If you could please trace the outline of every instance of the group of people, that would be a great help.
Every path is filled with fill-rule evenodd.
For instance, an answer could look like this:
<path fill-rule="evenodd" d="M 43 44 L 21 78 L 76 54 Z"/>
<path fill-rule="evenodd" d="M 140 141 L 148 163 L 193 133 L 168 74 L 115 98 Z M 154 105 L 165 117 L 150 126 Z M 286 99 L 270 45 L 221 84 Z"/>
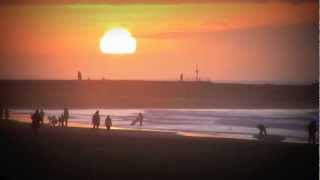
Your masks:
<path fill-rule="evenodd" d="M 33 133 L 36 135 L 38 134 L 38 128 L 39 130 L 41 124 L 44 124 L 44 120 L 45 114 L 43 110 L 44 109 L 36 109 L 35 113 L 31 115 Z M 54 126 L 58 123 L 58 126 L 64 127 L 64 126 L 68 127 L 69 111 L 67 108 L 64 108 L 63 114 L 57 119 L 55 116 L 49 116 L 48 118 L 51 125 Z M 308 130 L 309 138 L 308 140 L 310 144 L 315 144 L 316 142 L 316 134 L 318 130 L 318 125 L 316 120 L 312 120 L 308 125 Z M 99 110 L 98 110 L 93 114 L 92 119 L 93 129 L 99 129 L 100 123 L 100 117 Z M 257 127 L 259 131 L 259 137 L 266 137 L 267 135 L 267 130 L 264 124 L 258 124 Z M 143 124 L 144 117 L 143 117 L 142 113 L 139 113 L 135 120 L 129 125 L 135 125 L 138 121 L 141 127 Z M 105 119 L 105 126 L 108 132 L 110 130 L 112 125 L 112 121 L 110 115 L 107 115 Z M 6 107 L 6 109 L 1 108 L 0 111 L 0 118 L 3 119 L 3 113 L 4 111 L 5 119 L 9 119 L 9 111 Z"/>
<path fill-rule="evenodd" d="M 100 125 L 100 117 L 99 110 L 97 110 L 92 117 L 93 130 L 94 129 L 98 129 Z M 112 125 L 112 121 L 109 115 L 108 114 L 105 120 L 105 124 L 107 131 L 109 131 Z"/>
<path fill-rule="evenodd" d="M 34 113 L 31 116 L 32 123 L 31 124 L 32 129 L 34 134 L 36 135 L 38 134 L 38 130 L 40 127 L 40 126 L 44 124 L 45 114 L 43 109 L 36 109 Z M 49 122 L 53 127 L 59 121 L 59 125 L 64 126 L 64 125 L 67 126 L 68 118 L 69 118 L 69 114 L 68 109 L 66 109 L 65 107 L 64 112 L 59 118 L 59 120 L 56 120 L 58 119 L 54 116 L 49 116 L 48 118 Z"/>
<path fill-rule="evenodd" d="M 63 113 L 58 117 L 60 118 L 56 118 L 56 116 L 48 116 L 49 124 L 53 127 L 55 127 L 58 123 L 58 126 L 63 127 L 67 127 L 68 125 L 69 114 L 69 110 L 65 107 Z M 36 110 L 31 116 L 33 133 L 36 135 L 38 134 L 38 128 L 39 130 L 41 124 L 44 124 L 44 120 L 45 114 L 43 110 L 36 109 Z M 93 129 L 99 129 L 100 123 L 100 117 L 99 110 L 98 110 L 93 114 L 92 119 Z M 112 121 L 110 115 L 107 115 L 104 122 L 107 130 L 108 131 L 110 130 L 112 125 Z M 139 113 L 135 120 L 130 124 L 133 125 L 138 122 L 140 123 L 140 126 L 142 126 L 144 117 L 143 117 L 142 113 Z"/>
<path fill-rule="evenodd" d="M 64 110 L 62 114 L 57 118 L 56 116 L 48 116 L 49 124 L 53 127 L 54 127 L 58 124 L 59 127 L 66 127 L 68 126 L 69 114 L 69 110 L 66 108 L 64 108 Z"/>
<path fill-rule="evenodd" d="M 6 119 L 4 120 L 9 120 L 10 117 L 10 113 L 8 108 L 6 108 L 0 107 L 0 120 Z"/>
<path fill-rule="evenodd" d="M 93 114 L 92 119 L 93 129 L 98 129 L 100 125 L 100 117 L 99 110 L 98 110 Z M 143 120 L 144 118 L 142 114 L 143 113 L 139 113 L 135 120 L 129 125 L 133 125 L 138 122 L 139 122 L 141 127 L 143 124 Z M 112 121 L 109 115 L 108 114 L 105 120 L 105 124 L 107 131 L 109 131 L 112 125 Z"/>

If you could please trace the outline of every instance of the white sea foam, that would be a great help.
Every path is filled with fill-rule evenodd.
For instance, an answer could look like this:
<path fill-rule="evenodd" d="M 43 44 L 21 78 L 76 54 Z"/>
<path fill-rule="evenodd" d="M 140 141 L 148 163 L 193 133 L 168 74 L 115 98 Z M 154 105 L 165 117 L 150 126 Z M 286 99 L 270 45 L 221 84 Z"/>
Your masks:
<path fill-rule="evenodd" d="M 310 109 L 291 110 L 285 109 L 229 109 L 100 109 L 102 123 L 107 115 L 111 115 L 114 127 L 119 128 L 153 130 L 162 130 L 179 132 L 182 136 L 184 134 L 191 135 L 207 137 L 218 137 L 215 133 L 234 134 L 229 137 L 234 137 L 237 133 L 239 138 L 246 137 L 245 139 L 249 139 L 258 133 L 256 126 L 260 123 L 264 124 L 267 128 L 268 134 L 276 136 L 280 136 L 290 140 L 283 140 L 291 143 L 295 138 L 297 142 L 303 141 L 306 142 L 307 138 L 307 126 L 310 121 L 318 118 L 318 112 Z M 69 123 L 90 127 L 91 121 L 91 117 L 97 109 L 70 109 L 70 118 Z M 35 111 L 29 109 L 11 110 L 13 118 L 31 122 L 30 115 Z M 143 127 L 135 126 L 130 125 L 140 111 L 145 116 Z M 60 109 L 45 110 L 46 115 L 59 115 L 64 111 Z"/>

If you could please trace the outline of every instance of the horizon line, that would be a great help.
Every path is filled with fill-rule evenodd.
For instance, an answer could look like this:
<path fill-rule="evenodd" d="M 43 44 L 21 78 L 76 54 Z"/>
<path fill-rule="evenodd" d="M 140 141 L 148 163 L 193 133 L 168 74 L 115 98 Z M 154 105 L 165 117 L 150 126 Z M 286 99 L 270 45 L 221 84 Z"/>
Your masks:
<path fill-rule="evenodd" d="M 234 84 L 257 84 L 261 85 L 265 84 L 276 85 L 302 85 L 319 84 L 319 79 L 315 80 L 305 81 L 297 81 L 273 80 L 275 81 L 269 80 L 216 80 L 204 79 L 202 80 L 188 79 L 181 81 L 178 79 L 116 79 L 104 78 L 106 79 L 99 78 L 85 79 L 79 80 L 75 78 L 73 79 L 54 79 L 49 78 L 45 79 L 33 78 L 28 79 L 18 78 L 13 79 L 9 78 L 0 78 L 0 81 L 139 81 L 160 82 L 202 82 L 213 83 Z"/>

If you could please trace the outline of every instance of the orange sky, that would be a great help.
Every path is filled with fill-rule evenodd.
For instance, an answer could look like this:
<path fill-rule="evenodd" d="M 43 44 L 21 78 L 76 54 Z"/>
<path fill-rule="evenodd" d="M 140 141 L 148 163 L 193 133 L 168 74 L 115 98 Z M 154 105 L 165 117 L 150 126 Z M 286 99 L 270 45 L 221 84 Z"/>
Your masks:
<path fill-rule="evenodd" d="M 0 50 L 0 79 L 74 79 L 78 70 L 82 71 L 85 78 L 99 79 L 103 77 L 113 79 L 135 79 L 176 80 L 182 71 L 187 79 L 193 78 L 195 65 L 198 64 L 201 78 L 206 80 L 257 81 L 311 81 L 318 78 L 318 50 L 317 45 L 318 35 L 317 5 L 311 1 L 302 1 L 298 3 L 290 3 L 290 1 L 270 1 L 266 2 L 250 1 L 233 1 L 223 2 L 219 0 L 202 3 L 177 1 L 173 3 L 164 2 L 142 3 L 113 3 L 117 1 L 90 4 L 86 3 L 52 3 L 42 4 L 32 3 L 0 4 L 1 35 Z M 102 54 L 99 49 L 99 41 L 106 30 L 119 26 L 127 28 L 137 40 L 137 52 L 132 55 L 110 55 Z"/>

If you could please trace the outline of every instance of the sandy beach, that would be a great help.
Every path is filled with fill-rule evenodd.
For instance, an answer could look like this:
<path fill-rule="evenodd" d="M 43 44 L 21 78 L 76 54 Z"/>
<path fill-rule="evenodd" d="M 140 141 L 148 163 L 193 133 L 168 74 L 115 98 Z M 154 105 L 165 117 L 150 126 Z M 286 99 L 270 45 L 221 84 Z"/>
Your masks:
<path fill-rule="evenodd" d="M 227 139 L 205 138 L 197 138 L 185 136 L 179 136 L 174 133 L 166 132 L 159 132 L 116 130 L 112 130 L 108 133 L 105 129 L 96 130 L 84 128 L 51 128 L 45 125 L 41 128 L 37 137 L 32 134 L 30 124 L 13 121 L 2 121 L 0 126 L 1 162 L 1 176 L 11 178 L 44 176 L 53 178 L 58 177 L 77 177 L 90 179 L 113 178 L 162 178 L 186 178 L 197 179 L 205 177 L 223 179 L 318 179 L 318 145 L 278 143 Z"/>

